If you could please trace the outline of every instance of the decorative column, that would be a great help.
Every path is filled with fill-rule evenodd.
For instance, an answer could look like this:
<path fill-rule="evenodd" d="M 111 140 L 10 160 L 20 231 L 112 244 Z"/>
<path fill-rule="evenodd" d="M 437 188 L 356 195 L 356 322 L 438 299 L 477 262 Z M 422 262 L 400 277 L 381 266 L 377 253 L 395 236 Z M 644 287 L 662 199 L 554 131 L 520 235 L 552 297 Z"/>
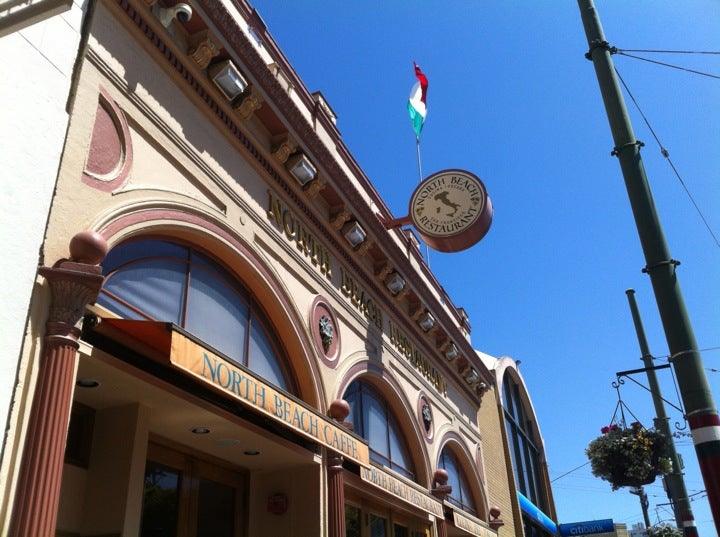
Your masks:
<path fill-rule="evenodd" d="M 37 383 L 28 424 L 27 435 L 19 477 L 10 534 L 16 537 L 55 537 L 63 460 L 74 385 L 76 353 L 81 332 L 79 326 L 87 305 L 94 302 L 103 283 L 102 269 L 98 264 L 106 255 L 108 247 L 103 237 L 97 233 L 86 231 L 75 235 L 70 243 L 70 260 L 60 260 L 52 267 L 40 267 L 39 272 L 48 282 L 52 294 L 43 347 L 40 356 Z"/>
<path fill-rule="evenodd" d="M 346 537 L 345 511 L 343 464 L 343 459 L 341 455 L 328 450 L 327 457 L 328 487 L 328 529 L 327 533 L 328 537 Z M 350 410 L 349 404 L 344 399 L 337 399 L 331 403 L 329 411 L 329 416 L 343 426 L 352 429 L 352 424 L 344 421 L 349 414 Z"/>
<path fill-rule="evenodd" d="M 452 491 L 452 487 L 447 484 L 448 478 L 448 474 L 446 470 L 439 468 L 434 472 L 433 479 L 433 487 L 430 492 L 434 496 L 443 502 Z M 448 537 L 448 532 L 445 517 L 436 519 L 437 535 L 439 537 Z"/>

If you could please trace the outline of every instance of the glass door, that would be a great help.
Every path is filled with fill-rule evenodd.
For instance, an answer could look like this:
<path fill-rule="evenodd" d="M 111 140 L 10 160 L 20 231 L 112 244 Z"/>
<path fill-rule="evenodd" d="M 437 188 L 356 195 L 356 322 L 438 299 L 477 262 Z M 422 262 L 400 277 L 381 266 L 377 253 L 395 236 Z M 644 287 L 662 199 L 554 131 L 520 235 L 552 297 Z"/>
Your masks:
<path fill-rule="evenodd" d="M 245 483 L 243 474 L 233 469 L 218 466 L 192 456 L 158 444 L 150 444 L 148 452 L 148 460 L 146 464 L 140 537 L 243 537 L 244 531 L 243 502 Z"/>

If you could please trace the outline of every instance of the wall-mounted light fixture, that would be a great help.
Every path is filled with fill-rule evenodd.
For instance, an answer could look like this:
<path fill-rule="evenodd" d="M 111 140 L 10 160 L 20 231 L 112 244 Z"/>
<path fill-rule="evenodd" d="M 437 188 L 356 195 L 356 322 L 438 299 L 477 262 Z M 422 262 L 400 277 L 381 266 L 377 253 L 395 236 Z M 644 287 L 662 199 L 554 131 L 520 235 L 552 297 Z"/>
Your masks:
<path fill-rule="evenodd" d="M 347 240 L 353 247 L 357 247 L 359 245 L 364 241 L 366 237 L 366 233 L 357 221 L 352 221 L 347 223 L 342 229 L 343 234 Z"/>
<path fill-rule="evenodd" d="M 395 272 L 387 276 L 384 282 L 387 288 L 394 294 L 398 293 L 405 287 L 405 282 L 399 273 Z"/>
<path fill-rule="evenodd" d="M 171 7 L 164 8 L 157 4 L 152 7 L 152 12 L 158 19 L 165 28 L 170 29 L 172 24 L 173 20 L 177 19 L 181 23 L 187 23 L 193 15 L 193 12 L 191 6 L 185 3 L 179 3 Z"/>
<path fill-rule="evenodd" d="M 435 324 L 435 320 L 433 316 L 429 312 L 425 312 L 419 317 L 417 322 L 420 327 L 426 332 L 430 330 Z"/>
<path fill-rule="evenodd" d="M 311 181 L 315 178 L 317 172 L 316 169 L 307 157 L 302 153 L 298 153 L 288 158 L 285 165 L 288 170 L 296 179 L 301 185 L 304 185 Z"/>
<path fill-rule="evenodd" d="M 208 74 L 214 83 L 228 100 L 232 100 L 243 92 L 247 88 L 248 83 L 234 64 L 229 60 L 225 60 L 212 65 L 208 69 Z"/>
<path fill-rule="evenodd" d="M 468 370 L 464 373 L 464 377 L 467 383 L 472 385 L 473 384 L 479 380 L 479 373 L 473 368 L 471 367 L 467 369 Z"/>
<path fill-rule="evenodd" d="M 448 361 L 451 361 L 457 358 L 459 354 L 459 352 L 455 344 L 451 342 L 447 347 L 444 353 L 445 356 Z"/>

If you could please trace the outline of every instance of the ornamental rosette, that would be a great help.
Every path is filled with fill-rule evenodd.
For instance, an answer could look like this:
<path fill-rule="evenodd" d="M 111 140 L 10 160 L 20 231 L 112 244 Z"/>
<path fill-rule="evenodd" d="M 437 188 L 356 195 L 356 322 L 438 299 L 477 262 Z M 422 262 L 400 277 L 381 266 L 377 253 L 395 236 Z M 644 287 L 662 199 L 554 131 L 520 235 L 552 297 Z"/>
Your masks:
<path fill-rule="evenodd" d="M 658 475 L 664 475 L 672 471 L 672 464 L 668 454 L 668 439 L 661 433 L 652 429 L 645 429 L 638 423 L 634 423 L 628 428 L 622 428 L 616 425 L 601 428 L 602 435 L 590 442 L 585 452 L 590 461 L 593 475 L 609 482 L 614 490 L 624 486 L 636 487 L 652 483 Z"/>

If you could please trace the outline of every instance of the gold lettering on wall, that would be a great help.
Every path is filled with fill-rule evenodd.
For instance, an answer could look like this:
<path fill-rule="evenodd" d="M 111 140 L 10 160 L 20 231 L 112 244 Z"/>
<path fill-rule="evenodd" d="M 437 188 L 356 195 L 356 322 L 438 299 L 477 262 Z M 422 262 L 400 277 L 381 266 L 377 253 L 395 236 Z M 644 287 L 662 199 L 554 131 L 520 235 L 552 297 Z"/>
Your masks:
<path fill-rule="evenodd" d="M 367 319 L 378 327 L 382 332 L 383 328 L 383 312 L 377 304 L 357 283 L 345 270 L 341 268 L 341 291 L 343 295 L 350 299 L 351 304 L 361 312 Z"/>
<path fill-rule="evenodd" d="M 298 250 L 311 261 L 313 265 L 318 267 L 321 273 L 329 279 L 332 279 L 331 257 L 329 252 L 305 226 L 301 223 L 290 209 L 282 203 L 282 201 L 273 195 L 272 191 L 268 190 L 268 205 L 267 216 L 269 220 L 273 221 L 281 232 L 283 232 L 287 239 L 295 242 Z"/>
<path fill-rule="evenodd" d="M 433 365 L 428 358 L 424 355 L 414 346 L 409 338 L 390 319 L 388 322 L 390 342 L 408 361 L 411 365 L 427 379 L 441 394 L 446 395 L 447 391 L 447 381 Z"/>

